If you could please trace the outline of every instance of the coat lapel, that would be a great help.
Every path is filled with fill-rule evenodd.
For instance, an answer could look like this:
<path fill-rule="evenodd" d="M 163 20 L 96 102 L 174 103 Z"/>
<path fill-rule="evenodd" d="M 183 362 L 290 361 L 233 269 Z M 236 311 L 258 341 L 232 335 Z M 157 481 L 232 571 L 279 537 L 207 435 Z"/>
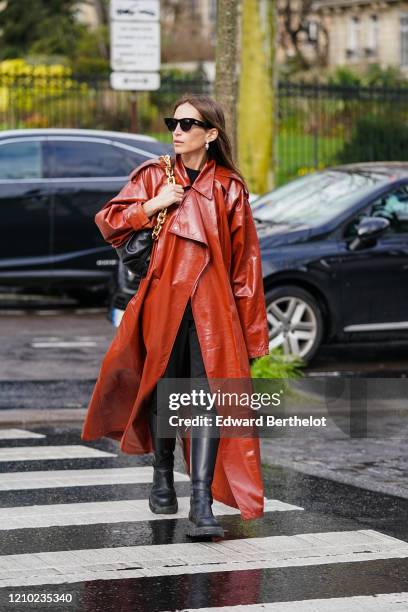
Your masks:
<path fill-rule="evenodd" d="M 192 190 L 196 191 L 208 199 L 213 198 L 213 187 L 216 165 L 215 161 L 210 159 L 206 161 L 200 173 L 195 180 L 191 188 Z M 183 185 L 183 187 L 190 186 L 190 181 L 181 158 L 181 154 L 176 154 L 174 173 L 176 178 L 176 182 Z"/>
<path fill-rule="evenodd" d="M 200 173 L 189 190 L 187 192 L 179 206 L 177 213 L 172 220 L 171 224 L 168 231 L 177 235 L 203 243 L 208 247 L 208 241 L 206 233 L 200 206 L 204 205 L 200 201 L 201 195 L 210 200 L 213 195 L 213 186 L 215 170 L 215 160 L 207 160 Z M 186 171 L 182 162 L 180 154 L 176 154 L 176 158 L 174 168 L 174 173 L 177 183 L 185 187 L 190 187 L 190 182 Z"/>

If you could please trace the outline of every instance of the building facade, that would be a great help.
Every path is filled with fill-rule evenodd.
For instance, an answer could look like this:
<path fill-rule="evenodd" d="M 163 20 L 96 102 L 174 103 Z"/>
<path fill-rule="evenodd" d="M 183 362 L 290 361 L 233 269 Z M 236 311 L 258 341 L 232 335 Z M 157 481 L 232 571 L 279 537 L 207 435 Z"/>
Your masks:
<path fill-rule="evenodd" d="M 408 2 L 388 0 L 383 0 L 375 2 L 360 0 L 317 0 L 313 6 L 315 12 L 326 26 L 329 32 L 328 66 L 333 67 L 345 65 L 364 68 L 371 63 L 377 63 L 383 68 L 394 66 L 408 73 Z"/>
<path fill-rule="evenodd" d="M 408 0 L 377 0 L 373 2 L 362 0 L 316 0 L 310 4 L 305 15 L 302 10 L 302 0 L 291 0 L 291 19 L 295 21 L 300 18 L 305 26 L 300 33 L 300 48 L 304 56 L 312 63 L 320 56 L 320 64 L 325 63 L 330 68 L 346 65 L 357 68 L 364 68 L 371 63 L 379 64 L 384 68 L 391 66 L 397 67 L 408 74 Z M 216 16 L 217 0 L 182 0 L 182 10 L 198 21 L 202 31 L 214 45 L 216 32 Z M 291 42 L 291 37 L 285 29 L 285 16 L 279 15 L 279 39 L 277 49 L 277 60 L 281 64 L 296 53 Z M 78 18 L 91 27 L 97 25 L 98 19 L 96 5 L 98 0 L 90 0 L 79 5 Z M 169 12 L 164 9 L 166 0 L 162 0 L 162 19 L 169 19 Z M 277 7 L 287 7 L 287 0 L 277 0 Z"/>

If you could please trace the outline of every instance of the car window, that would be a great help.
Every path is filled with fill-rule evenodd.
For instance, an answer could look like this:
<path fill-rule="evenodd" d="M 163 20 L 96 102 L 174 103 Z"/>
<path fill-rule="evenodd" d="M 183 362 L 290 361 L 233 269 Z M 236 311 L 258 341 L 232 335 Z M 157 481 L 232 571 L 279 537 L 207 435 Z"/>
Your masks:
<path fill-rule="evenodd" d="M 383 217 L 390 221 L 390 227 L 384 233 L 384 235 L 395 233 L 408 232 L 408 185 L 404 185 L 383 195 L 349 221 L 344 229 L 343 238 L 354 238 L 357 234 L 357 227 L 362 219 L 370 216 L 377 217 Z"/>
<path fill-rule="evenodd" d="M 10 143 L 0 144 L 0 180 L 11 179 L 35 179 L 42 178 L 42 146 L 40 141 L 22 141 Z"/>
<path fill-rule="evenodd" d="M 77 141 L 60 141 L 56 140 L 49 143 L 49 154 L 48 165 L 50 178 L 73 178 L 126 177 L 137 164 L 127 150 L 121 149 L 112 145 L 101 142 Z M 140 156 L 140 163 L 145 159 Z"/>
<path fill-rule="evenodd" d="M 408 232 L 408 185 L 403 185 L 378 199 L 373 203 L 370 215 L 376 217 L 383 217 L 389 220 L 390 225 L 386 233 L 401 233 Z"/>
<path fill-rule="evenodd" d="M 129 172 L 134 169 L 149 158 L 147 158 L 138 153 L 130 151 L 126 151 L 126 155 L 128 156 L 129 162 L 131 167 Z M 160 155 L 162 154 L 161 152 Z"/>
<path fill-rule="evenodd" d="M 332 219 L 343 212 L 366 196 L 383 182 L 387 182 L 388 178 L 382 174 L 373 172 L 345 171 L 336 169 L 331 169 L 296 179 L 258 198 L 254 204 L 253 211 L 253 216 L 266 222 L 283 223 L 294 225 L 301 223 L 306 224 L 311 227 L 316 226 Z"/>

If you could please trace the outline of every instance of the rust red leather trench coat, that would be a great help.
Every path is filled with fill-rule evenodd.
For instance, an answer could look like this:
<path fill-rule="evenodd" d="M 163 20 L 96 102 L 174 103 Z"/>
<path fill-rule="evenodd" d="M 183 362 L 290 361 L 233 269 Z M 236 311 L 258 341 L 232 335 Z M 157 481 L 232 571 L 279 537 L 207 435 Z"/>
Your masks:
<path fill-rule="evenodd" d="M 115 336 L 103 360 L 83 426 L 82 440 L 91 440 L 106 436 L 120 441 L 120 451 L 131 454 L 145 454 L 153 451 L 148 422 L 149 399 L 159 378 L 164 374 L 187 302 L 191 295 L 191 304 L 207 378 L 250 379 L 249 358 L 269 354 L 268 331 L 259 245 L 245 184 L 235 172 L 208 159 L 191 187 L 186 190 L 181 202 L 170 206 L 158 240 L 154 244 L 148 271 L 126 309 Z M 259 518 L 263 513 L 263 486 L 258 438 L 241 438 L 221 437 L 212 487 L 213 498 L 239 509 L 243 519 Z M 157 158 L 144 162 L 133 171 L 123 189 L 97 213 L 95 220 L 105 240 L 115 247 L 123 243 L 135 230 L 155 227 L 156 215 L 148 217 L 140 204 L 157 195 L 167 181 L 162 163 Z M 175 181 L 185 187 L 191 185 L 180 155 L 176 153 L 174 169 Z M 190 474 L 189 439 L 188 435 L 182 442 L 186 469 Z"/>

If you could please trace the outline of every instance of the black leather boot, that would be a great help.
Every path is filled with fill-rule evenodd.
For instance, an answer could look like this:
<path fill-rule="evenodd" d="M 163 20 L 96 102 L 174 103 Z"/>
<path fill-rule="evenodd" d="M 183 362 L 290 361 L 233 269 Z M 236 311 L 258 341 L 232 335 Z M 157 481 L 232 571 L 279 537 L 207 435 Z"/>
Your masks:
<path fill-rule="evenodd" d="M 153 406 L 149 416 L 149 423 L 154 450 L 153 467 L 154 467 L 153 482 L 149 498 L 149 505 L 150 509 L 153 513 L 164 514 L 170 514 L 177 513 L 178 509 L 178 503 L 175 489 L 174 488 L 174 475 L 173 471 L 174 465 L 174 453 L 176 441 L 175 438 L 159 438 L 157 432 L 157 411 Z"/>
<path fill-rule="evenodd" d="M 217 521 L 212 512 L 212 507 L 213 500 L 211 489 L 219 442 L 219 438 L 215 437 L 211 437 L 207 436 L 191 437 L 191 490 L 189 520 L 187 535 L 193 538 L 197 538 L 213 536 L 224 536 L 224 531 Z"/>

